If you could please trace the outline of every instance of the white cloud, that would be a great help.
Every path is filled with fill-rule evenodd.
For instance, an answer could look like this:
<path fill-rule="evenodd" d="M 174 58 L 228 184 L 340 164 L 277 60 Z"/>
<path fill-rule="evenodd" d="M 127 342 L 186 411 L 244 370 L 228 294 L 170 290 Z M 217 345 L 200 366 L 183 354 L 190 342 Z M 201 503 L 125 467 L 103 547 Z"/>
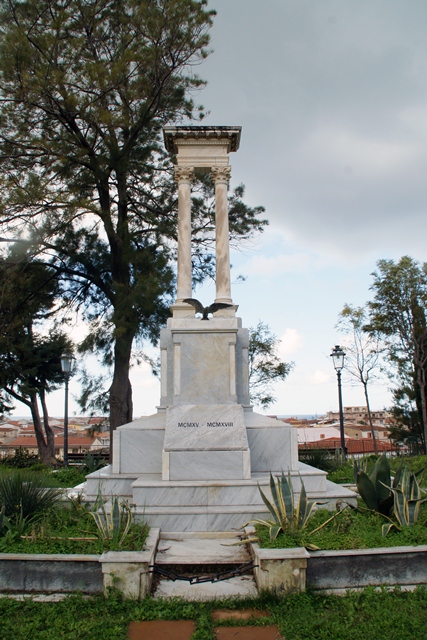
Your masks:
<path fill-rule="evenodd" d="M 299 156 L 300 168 L 306 170 L 309 166 L 314 176 L 315 172 L 326 180 L 332 176 L 349 176 L 353 175 L 358 179 L 371 183 L 376 180 L 390 178 L 396 180 L 408 164 L 418 162 L 422 156 L 422 147 L 418 140 L 402 141 L 391 140 L 389 136 L 382 137 L 364 134 L 349 127 L 340 127 L 334 124 L 315 129 L 309 137 L 304 141 L 299 150 Z M 345 181 L 342 186 L 337 178 L 334 186 L 336 190 L 349 189 Z"/>
<path fill-rule="evenodd" d="M 317 385 L 321 385 L 330 383 L 333 379 L 333 375 L 329 372 L 323 370 L 317 369 L 313 374 L 307 374 L 306 379 L 309 384 Z"/>
<path fill-rule="evenodd" d="M 282 254 L 275 256 L 256 256 L 249 261 L 245 266 L 245 272 L 249 275 L 267 275 L 294 272 L 305 272 L 311 270 L 313 266 L 313 259 L 311 255 L 307 253 L 298 253 L 294 254 Z"/>
<path fill-rule="evenodd" d="M 281 343 L 280 344 L 278 350 L 279 355 L 281 358 L 285 358 L 292 354 L 298 352 L 304 345 L 304 341 L 303 337 L 299 334 L 297 330 L 292 328 L 287 328 L 284 333 L 280 338 Z"/>

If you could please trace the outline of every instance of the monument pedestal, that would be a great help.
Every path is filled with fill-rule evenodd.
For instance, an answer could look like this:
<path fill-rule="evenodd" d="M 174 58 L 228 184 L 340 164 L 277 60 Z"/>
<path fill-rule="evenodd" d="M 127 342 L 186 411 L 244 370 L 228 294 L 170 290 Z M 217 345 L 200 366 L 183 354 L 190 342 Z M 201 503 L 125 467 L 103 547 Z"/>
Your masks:
<path fill-rule="evenodd" d="M 114 434 L 114 464 L 87 476 L 86 500 L 95 501 L 100 484 L 104 496 L 119 495 L 125 497 L 134 505 L 136 516 L 146 520 L 150 526 L 171 532 L 198 531 L 225 531 L 240 527 L 251 519 L 267 517 L 266 510 L 257 485 L 269 496 L 270 471 L 275 475 L 290 471 L 295 493 L 299 493 L 302 479 L 309 498 L 320 501 L 327 507 L 334 508 L 337 501 L 343 499 L 356 502 L 355 494 L 347 489 L 327 481 L 325 472 L 298 462 L 297 451 L 297 430 L 285 423 L 256 413 L 251 409 L 233 405 L 242 412 L 249 451 L 224 449 L 165 451 L 167 428 L 167 410 L 159 410 L 157 414 L 139 419 L 116 430 Z M 184 454 L 176 468 L 180 478 L 174 477 L 169 466 L 169 480 L 164 479 L 164 454 Z M 246 466 L 226 463 L 229 453 L 250 457 L 250 477 L 244 477 Z M 208 474 L 204 469 L 206 452 L 208 457 Z M 201 427 L 176 427 L 176 429 L 196 429 Z M 208 406 L 209 413 L 216 405 Z M 192 412 L 198 405 L 192 405 Z"/>
<path fill-rule="evenodd" d="M 248 331 L 242 328 L 240 318 L 216 317 L 208 321 L 181 316 L 169 319 L 167 328 L 161 332 L 161 401 L 157 414 L 141 418 L 119 428 L 114 432 L 113 465 L 87 476 L 86 500 L 95 501 L 99 484 L 104 495 L 122 495 L 134 506 L 136 516 L 145 519 L 149 525 L 169 532 L 200 531 L 224 531 L 240 527 L 251 519 L 267 517 L 258 485 L 269 495 L 270 471 L 274 475 L 290 472 L 294 491 L 299 492 L 302 479 L 309 498 L 334 508 L 337 500 L 344 499 L 355 502 L 355 493 L 326 481 L 326 473 L 298 462 L 297 430 L 284 422 L 255 413 L 249 405 L 248 372 Z"/>

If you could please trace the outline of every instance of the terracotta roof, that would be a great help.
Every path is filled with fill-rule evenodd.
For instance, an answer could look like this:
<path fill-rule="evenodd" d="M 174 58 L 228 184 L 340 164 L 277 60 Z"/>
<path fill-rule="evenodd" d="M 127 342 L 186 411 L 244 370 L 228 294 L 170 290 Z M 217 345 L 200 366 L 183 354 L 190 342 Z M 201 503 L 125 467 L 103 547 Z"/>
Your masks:
<path fill-rule="evenodd" d="M 37 447 L 37 442 L 35 436 L 20 436 L 7 445 L 2 445 L 12 448 L 21 446 L 24 447 Z M 94 440 L 94 438 L 86 436 L 75 436 L 71 435 L 68 440 L 69 447 L 84 446 L 90 447 Z M 64 439 L 62 435 L 60 436 L 55 436 L 55 446 L 59 447 L 64 445 L 63 444 Z"/>
<path fill-rule="evenodd" d="M 368 425 L 361 425 L 353 423 L 345 423 L 344 428 L 358 429 L 358 430 L 370 432 L 371 430 L 370 426 Z M 375 431 L 388 431 L 388 428 L 383 425 L 379 425 L 373 424 L 373 427 Z"/>
<path fill-rule="evenodd" d="M 364 438 L 358 439 L 346 438 L 345 443 L 347 452 L 351 454 L 362 453 L 374 453 L 374 446 L 372 438 Z M 341 448 L 340 439 L 332 438 L 315 441 L 317 442 L 303 443 L 298 445 L 299 449 L 326 449 Z M 376 441 L 378 451 L 394 451 L 398 449 L 389 442 L 380 441 Z"/>

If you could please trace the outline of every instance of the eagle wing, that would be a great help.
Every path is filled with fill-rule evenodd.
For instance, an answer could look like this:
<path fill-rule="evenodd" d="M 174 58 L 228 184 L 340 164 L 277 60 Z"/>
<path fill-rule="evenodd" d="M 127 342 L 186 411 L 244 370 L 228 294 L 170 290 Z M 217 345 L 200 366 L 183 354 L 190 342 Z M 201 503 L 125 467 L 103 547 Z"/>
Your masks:
<path fill-rule="evenodd" d="M 213 303 L 207 308 L 208 313 L 213 313 L 221 309 L 232 307 L 234 305 L 227 303 Z"/>
<path fill-rule="evenodd" d="M 197 313 L 199 313 L 203 314 L 204 312 L 204 308 L 202 304 L 196 299 L 191 298 L 187 298 L 182 301 L 194 307 Z"/>

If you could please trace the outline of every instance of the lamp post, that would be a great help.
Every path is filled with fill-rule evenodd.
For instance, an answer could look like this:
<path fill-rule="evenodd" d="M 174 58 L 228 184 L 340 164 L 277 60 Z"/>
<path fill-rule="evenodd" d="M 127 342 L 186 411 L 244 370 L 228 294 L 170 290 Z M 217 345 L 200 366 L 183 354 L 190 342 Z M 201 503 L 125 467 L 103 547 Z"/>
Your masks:
<path fill-rule="evenodd" d="M 61 369 L 63 373 L 65 381 L 65 392 L 64 415 L 64 453 L 63 462 L 64 466 L 68 466 L 68 391 L 69 379 L 72 373 L 75 361 L 75 357 L 71 352 L 67 351 L 62 354 L 61 359 Z"/>
<path fill-rule="evenodd" d="M 342 398 L 341 372 L 344 366 L 345 353 L 339 345 L 336 345 L 329 356 L 332 357 L 334 367 L 337 373 L 338 386 L 339 404 L 340 428 L 340 436 L 342 455 L 344 461 L 346 457 L 346 452 L 344 430 L 344 422 Z"/>

